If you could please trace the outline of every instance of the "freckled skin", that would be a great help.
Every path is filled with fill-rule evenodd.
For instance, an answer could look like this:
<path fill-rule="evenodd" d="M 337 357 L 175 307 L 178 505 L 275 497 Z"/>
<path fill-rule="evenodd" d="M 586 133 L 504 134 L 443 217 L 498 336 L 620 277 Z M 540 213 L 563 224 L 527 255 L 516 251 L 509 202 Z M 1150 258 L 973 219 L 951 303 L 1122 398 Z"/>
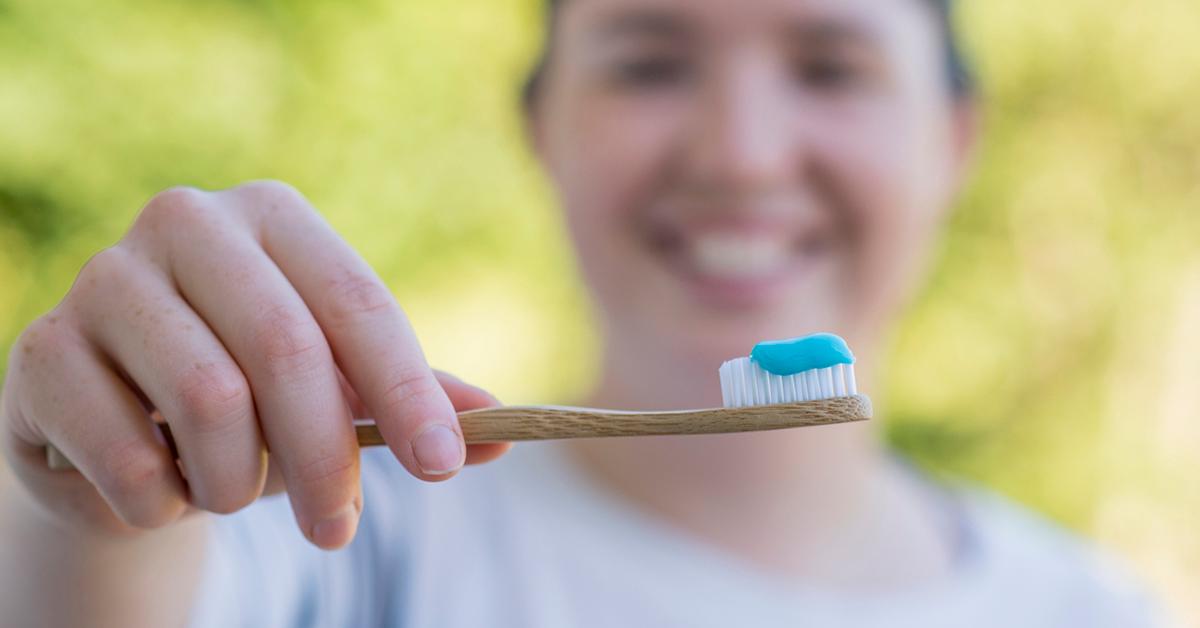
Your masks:
<path fill-rule="evenodd" d="M 298 529 L 317 547 L 333 549 L 351 541 L 363 506 L 353 417 L 374 417 L 392 453 L 417 478 L 428 481 L 450 480 L 461 466 L 491 461 L 509 449 L 505 443 L 465 446 L 455 412 L 499 404 L 494 396 L 428 366 L 405 314 L 367 263 L 329 227 L 298 192 L 279 182 L 260 181 L 213 193 L 186 187 L 168 189 L 149 201 L 121 242 L 92 256 L 58 307 L 24 330 L 0 395 L 0 420 L 6 433 L 4 458 L 15 473 L 0 475 L 0 546 L 20 548 L 15 564 L 38 561 L 37 575 L 11 573 L 0 563 L 0 580 L 20 583 L 0 590 L 6 625 L 178 625 L 187 610 L 206 536 L 203 526 L 187 524 L 197 512 L 234 513 L 264 495 L 287 491 Z M 154 603 L 132 607 L 123 603 L 88 605 L 86 618 L 71 615 L 82 609 L 54 604 L 59 596 L 128 601 L 130 586 Z M 47 468 L 47 445 L 68 456 L 75 471 Z M 149 423 L 167 419 L 176 445 L 166 450 Z M 112 560 L 78 560 L 101 552 Z M 308 303 L 333 304 L 311 310 Z"/>

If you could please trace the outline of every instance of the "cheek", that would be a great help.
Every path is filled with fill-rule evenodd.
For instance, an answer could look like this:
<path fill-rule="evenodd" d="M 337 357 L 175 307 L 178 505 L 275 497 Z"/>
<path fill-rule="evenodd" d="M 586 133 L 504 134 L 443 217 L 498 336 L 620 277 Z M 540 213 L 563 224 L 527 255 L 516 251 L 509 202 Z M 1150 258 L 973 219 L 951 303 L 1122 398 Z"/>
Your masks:
<path fill-rule="evenodd" d="M 671 121 L 678 118 L 672 114 L 678 108 L 669 102 L 632 103 L 580 98 L 564 107 L 557 125 L 552 160 L 562 174 L 558 182 L 566 200 L 582 201 L 571 205 L 599 205 L 607 218 L 615 218 L 634 211 L 631 202 L 644 192 L 668 153 L 673 130 Z"/>
<path fill-rule="evenodd" d="M 843 243 L 845 283 L 854 294 L 848 295 L 856 308 L 885 315 L 902 302 L 910 291 L 922 259 L 938 226 L 942 201 L 939 185 L 945 178 L 945 163 L 937 147 L 945 144 L 937 128 L 902 108 L 865 106 L 829 115 L 808 131 L 814 168 L 837 208 Z"/>
<path fill-rule="evenodd" d="M 630 224 L 639 208 L 654 191 L 654 187 L 669 157 L 679 103 L 665 101 L 632 103 L 607 101 L 602 98 L 578 98 L 555 103 L 557 115 L 544 126 L 547 165 L 554 179 L 583 268 L 596 283 L 602 284 L 610 277 L 627 277 L 631 267 L 639 263 L 643 248 L 637 246 Z"/>

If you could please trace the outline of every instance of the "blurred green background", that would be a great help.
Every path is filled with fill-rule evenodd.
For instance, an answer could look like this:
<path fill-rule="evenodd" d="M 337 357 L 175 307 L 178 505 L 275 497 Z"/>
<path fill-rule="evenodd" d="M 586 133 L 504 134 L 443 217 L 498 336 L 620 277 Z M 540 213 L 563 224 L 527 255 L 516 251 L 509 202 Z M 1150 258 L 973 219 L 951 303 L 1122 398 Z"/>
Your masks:
<path fill-rule="evenodd" d="M 142 204 L 157 190 L 180 183 L 220 189 L 250 178 L 280 178 L 298 186 L 385 277 L 412 317 L 432 362 L 491 388 L 509 402 L 567 401 L 587 384 L 596 345 L 551 193 L 522 141 L 516 90 L 541 37 L 536 0 L 360 0 L 353 2 L 281 0 L 0 0 L 0 350 L 5 351 L 26 323 L 58 302 L 87 256 L 118 239 Z M 963 3 L 960 21 L 983 82 L 986 136 L 975 177 L 961 201 L 930 282 L 895 337 L 883 400 L 889 438 L 928 469 L 985 483 L 1114 548 L 1185 620 L 1200 621 L 1200 408 L 1200 114 L 1200 4 L 1192 0 L 1060 0 Z M 545 368 L 555 357 L 573 357 L 574 369 Z"/>

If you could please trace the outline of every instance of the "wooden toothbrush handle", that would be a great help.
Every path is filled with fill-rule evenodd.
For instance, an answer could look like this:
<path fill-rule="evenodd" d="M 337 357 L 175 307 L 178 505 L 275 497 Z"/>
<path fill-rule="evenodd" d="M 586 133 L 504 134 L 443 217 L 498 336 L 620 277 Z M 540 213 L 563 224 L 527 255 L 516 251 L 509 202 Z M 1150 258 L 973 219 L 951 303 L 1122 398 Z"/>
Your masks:
<path fill-rule="evenodd" d="M 731 433 L 833 424 L 870 419 L 872 415 L 871 401 L 864 394 L 795 403 L 744 407 L 654 412 L 620 411 L 558 406 L 504 406 L 460 412 L 458 417 L 466 443 L 481 443 L 597 437 Z M 385 441 L 374 423 L 355 423 L 357 442 L 363 446 L 384 445 Z M 47 461 L 50 468 L 58 470 L 75 468 L 53 445 L 47 445 Z M 160 422 L 158 426 L 176 459 L 178 454 L 169 426 Z"/>
<path fill-rule="evenodd" d="M 736 408 L 717 408 L 659 412 L 621 411 L 559 406 L 504 406 L 461 412 L 458 416 L 466 443 L 481 443 L 599 437 L 704 434 L 756 431 L 832 424 L 870 419 L 872 412 L 870 400 L 863 394 L 815 401 Z M 363 445 L 384 444 L 375 424 L 356 425 L 359 443 Z"/>

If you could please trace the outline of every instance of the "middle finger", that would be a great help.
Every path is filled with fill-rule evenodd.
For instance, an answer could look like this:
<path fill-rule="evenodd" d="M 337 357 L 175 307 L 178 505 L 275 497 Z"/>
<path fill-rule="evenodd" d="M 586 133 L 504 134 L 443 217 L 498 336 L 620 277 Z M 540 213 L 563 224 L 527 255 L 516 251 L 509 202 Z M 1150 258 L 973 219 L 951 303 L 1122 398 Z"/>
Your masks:
<path fill-rule="evenodd" d="M 279 463 L 298 523 L 309 539 L 321 547 L 337 547 L 351 539 L 361 508 L 358 447 L 349 410 L 342 395 L 331 351 L 320 327 L 287 279 L 251 236 L 219 224 L 220 217 L 201 222 L 183 238 L 174 238 L 169 256 L 171 272 L 183 296 L 206 321 L 238 362 L 250 383 L 271 458 Z"/>

